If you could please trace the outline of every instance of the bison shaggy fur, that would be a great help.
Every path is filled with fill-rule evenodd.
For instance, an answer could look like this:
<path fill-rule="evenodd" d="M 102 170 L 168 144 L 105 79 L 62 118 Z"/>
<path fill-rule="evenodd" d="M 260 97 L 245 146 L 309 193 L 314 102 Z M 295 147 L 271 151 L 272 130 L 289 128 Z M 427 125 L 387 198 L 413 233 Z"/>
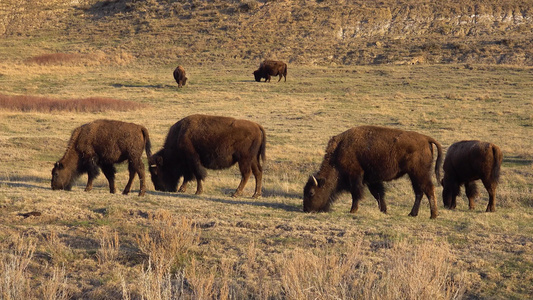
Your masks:
<path fill-rule="evenodd" d="M 287 69 L 287 64 L 281 61 L 265 60 L 260 64 L 259 69 L 253 72 L 256 82 L 260 82 L 262 78 L 265 78 L 265 82 L 270 82 L 272 76 L 279 76 L 278 83 L 284 76 L 284 80 L 286 83 Z"/>
<path fill-rule="evenodd" d="M 462 141 L 452 144 L 448 149 L 443 167 L 444 173 L 442 182 L 443 188 L 443 200 L 445 208 L 456 209 L 456 198 L 459 194 L 461 185 L 465 185 L 465 192 L 469 202 L 469 209 L 475 209 L 475 199 L 479 193 L 475 181 L 480 179 L 488 192 L 489 196 L 489 200 L 486 212 L 495 212 L 495 202 L 496 190 L 498 183 L 503 156 L 499 147 L 491 143 L 474 140 Z"/>
<path fill-rule="evenodd" d="M 187 79 L 186 75 L 185 70 L 182 66 L 178 65 L 174 71 L 173 74 L 173 76 L 178 85 L 179 89 L 180 88 L 186 84 Z"/>
<path fill-rule="evenodd" d="M 438 183 L 440 177 L 439 170 L 442 160 L 442 152 L 440 144 L 432 138 L 415 132 L 376 126 L 362 126 L 353 128 L 331 138 L 327 146 L 324 159 L 318 172 L 310 177 L 304 188 L 304 195 L 303 208 L 305 212 L 329 211 L 331 205 L 342 191 L 347 191 L 351 193 L 352 199 L 351 213 L 357 212 L 359 200 L 363 197 L 363 191 L 365 184 L 378 203 L 380 211 L 386 214 L 385 190 L 383 182 L 393 180 L 407 174 L 411 181 L 415 194 L 415 203 L 409 215 L 417 217 L 422 196 L 426 195 L 429 201 L 431 213 L 431 218 L 436 218 L 438 214 L 433 183 L 431 179 L 431 173 L 433 158 L 433 144 L 437 150 L 437 157 L 435 171 Z"/>
<path fill-rule="evenodd" d="M 237 163 L 242 176 L 240 184 L 233 195 L 240 196 L 252 172 L 256 181 L 254 197 L 261 197 L 262 170 L 261 161 L 265 159 L 266 134 L 262 126 L 253 122 L 245 120 L 240 120 L 229 117 L 201 115 L 191 115 L 180 120 L 171 127 L 164 143 L 164 147 L 152 156 L 149 161 L 151 177 L 156 190 L 171 192 L 176 192 L 178 181 L 183 177 L 183 182 L 178 192 L 185 192 L 189 181 L 196 179 L 197 183 L 196 194 L 201 194 L 203 190 L 202 183 L 207 174 L 206 169 L 226 169 Z"/>
<path fill-rule="evenodd" d="M 141 158 L 145 148 L 147 157 L 151 155 L 149 135 L 147 129 L 140 125 L 112 120 L 97 120 L 81 126 L 73 131 L 64 155 L 60 160 L 56 162 L 52 170 L 51 186 L 53 190 L 63 189 L 70 190 L 75 180 L 84 173 L 88 173 L 88 180 L 85 191 L 90 191 L 93 186 L 93 181 L 99 173 L 100 168 L 108 180 L 110 192 L 115 193 L 115 176 L 116 170 L 113 164 L 128 161 L 129 180 L 122 194 L 129 194 L 136 173 L 140 179 L 140 187 L 139 196 L 144 195 L 146 190 L 145 185 L 145 174 L 144 165 Z"/>

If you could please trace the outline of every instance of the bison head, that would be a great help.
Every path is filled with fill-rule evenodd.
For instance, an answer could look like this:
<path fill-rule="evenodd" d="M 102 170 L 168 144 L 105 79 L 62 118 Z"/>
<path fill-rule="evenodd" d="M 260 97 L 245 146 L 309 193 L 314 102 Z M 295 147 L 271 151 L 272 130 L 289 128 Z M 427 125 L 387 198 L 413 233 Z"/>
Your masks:
<path fill-rule="evenodd" d="M 160 153 L 156 153 L 149 158 L 149 169 L 154 187 L 157 191 L 170 192 L 176 192 L 177 188 L 177 180 L 173 180 L 172 174 L 167 174 L 164 163 L 163 157 Z"/>
<path fill-rule="evenodd" d="M 71 190 L 72 187 L 73 177 L 72 171 L 67 169 L 61 162 L 56 162 L 52 171 L 52 175 L 51 186 L 53 190 Z"/>
<path fill-rule="evenodd" d="M 304 212 L 325 212 L 329 211 L 331 202 L 330 199 L 331 193 L 328 189 L 326 185 L 326 180 L 322 178 L 317 178 L 311 175 L 308 181 L 304 188 L 304 195 L 303 208 Z"/>
<path fill-rule="evenodd" d="M 261 74 L 260 70 L 257 70 L 253 72 L 255 79 L 258 82 L 260 82 L 262 78 L 262 74 Z"/>

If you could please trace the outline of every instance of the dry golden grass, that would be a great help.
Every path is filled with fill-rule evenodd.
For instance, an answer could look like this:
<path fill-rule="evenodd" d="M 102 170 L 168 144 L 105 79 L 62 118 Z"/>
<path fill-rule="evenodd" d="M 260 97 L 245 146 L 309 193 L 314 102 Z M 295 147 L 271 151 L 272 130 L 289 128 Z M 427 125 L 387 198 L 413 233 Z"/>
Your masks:
<path fill-rule="evenodd" d="M 57 298 L 98 299 L 276 299 L 339 298 L 409 299 L 432 298 L 525 298 L 529 293 L 533 264 L 532 139 L 532 101 L 532 69 L 518 66 L 456 65 L 325 67 L 290 65 L 287 83 L 255 83 L 251 73 L 258 65 L 186 66 L 190 78 L 187 86 L 179 90 L 172 77 L 173 65 L 81 66 L 49 66 L 0 63 L 0 70 L 16 70 L 0 77 L 0 88 L 7 94 L 24 94 L 29 85 L 34 96 L 79 98 L 95 95 L 145 104 L 146 108 L 130 111 L 76 112 L 0 111 L 0 189 L 0 248 L 3 261 L 16 260 L 3 265 L 21 285 L 4 287 L 3 293 L 22 295 L 30 299 Z M 263 199 L 229 197 L 241 179 L 237 167 L 218 171 L 208 170 L 204 195 L 160 193 L 149 183 L 146 197 L 109 195 L 104 175 L 97 178 L 92 192 L 83 192 L 86 177 L 82 177 L 70 192 L 50 190 L 50 172 L 54 162 L 62 156 L 73 128 L 101 117 L 143 124 L 149 129 L 154 151 L 161 147 L 170 126 L 182 117 L 195 113 L 227 115 L 259 122 L 267 131 L 267 160 L 265 164 Z M 497 200 L 497 213 L 483 213 L 488 197 L 483 189 L 476 211 L 468 211 L 466 199 L 460 198 L 456 212 L 442 209 L 439 186 L 437 190 L 440 216 L 430 221 L 426 199 L 417 218 L 406 217 L 415 198 L 408 180 L 404 178 L 386 184 L 389 213 L 384 216 L 368 193 L 357 215 L 349 215 L 350 198 L 344 194 L 328 214 L 302 214 L 302 186 L 320 164 L 328 138 L 355 125 L 372 124 L 418 131 L 438 139 L 445 147 L 458 140 L 474 138 L 493 142 L 501 147 L 505 157 Z M 22 244 L 26 252 L 10 252 L 11 238 L 19 236 Z M 126 166 L 120 165 L 116 176 L 119 189 L 127 180 Z M 20 214 L 38 210 L 42 215 L 24 218 Z M 252 195 L 253 184 L 247 184 L 245 195 Z"/>
<path fill-rule="evenodd" d="M 59 100 L 46 97 L 26 96 L 11 96 L 0 94 L 0 109 L 13 111 L 30 112 L 86 112 L 92 112 L 92 113 L 108 111 L 109 110 L 126 111 L 144 108 L 147 106 L 145 105 L 134 102 L 116 99 L 95 97 L 79 99 Z"/>

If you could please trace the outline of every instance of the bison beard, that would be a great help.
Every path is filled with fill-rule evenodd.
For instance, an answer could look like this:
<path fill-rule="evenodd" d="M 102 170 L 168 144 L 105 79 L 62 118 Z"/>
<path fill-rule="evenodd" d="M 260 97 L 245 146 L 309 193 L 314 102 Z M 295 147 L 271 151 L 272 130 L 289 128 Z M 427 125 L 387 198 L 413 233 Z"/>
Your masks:
<path fill-rule="evenodd" d="M 424 193 L 430 202 L 431 218 L 436 218 L 438 214 L 433 184 L 431 180 L 431 171 L 433 159 L 433 144 L 437 149 L 437 158 L 435 168 L 435 172 L 438 182 L 440 177 L 439 170 L 442 160 L 442 152 L 440 144 L 430 137 L 415 132 L 374 126 L 362 126 L 350 129 L 334 137 L 329 141 L 324 159 L 318 172 L 310 177 L 304 188 L 304 195 L 303 208 L 305 212 L 329 211 L 331 205 L 340 193 L 346 191 L 351 192 L 352 200 L 351 214 L 357 212 L 359 201 L 362 197 L 365 184 L 378 203 L 381 212 L 386 213 L 385 190 L 383 182 L 393 180 L 407 174 L 411 180 L 415 195 L 415 202 L 409 216 L 417 216 L 421 200 Z"/>
<path fill-rule="evenodd" d="M 465 192 L 469 202 L 469 209 L 473 210 L 475 207 L 475 198 L 479 195 L 475 181 L 480 179 L 485 187 L 489 195 L 489 200 L 486 212 L 495 212 L 495 203 L 496 189 L 498 184 L 501 164 L 503 159 L 503 156 L 499 147 L 491 143 L 476 141 L 462 141 L 452 144 L 448 149 L 447 154 L 443 164 L 444 176 L 442 181 L 443 189 L 442 195 L 445 208 L 456 209 L 456 198 L 459 194 L 461 185 L 465 185 Z"/>
<path fill-rule="evenodd" d="M 270 82 L 272 76 L 279 76 L 278 83 L 283 76 L 286 83 L 287 69 L 287 64 L 283 62 L 279 61 L 265 60 L 260 64 L 259 69 L 253 72 L 255 80 L 258 82 L 260 82 L 262 78 L 265 78 L 265 82 Z"/>
<path fill-rule="evenodd" d="M 178 192 L 185 192 L 189 181 L 196 179 L 197 183 L 196 194 L 201 194 L 203 190 L 202 183 L 207 174 L 206 169 L 223 169 L 228 168 L 238 163 L 242 178 L 240 183 L 233 196 L 240 196 L 252 172 L 256 182 L 254 198 L 261 197 L 262 170 L 261 161 L 265 159 L 266 136 L 263 128 L 259 125 L 250 121 L 236 119 L 227 117 L 199 115 L 191 115 L 175 123 L 170 129 L 165 141 L 163 149 L 154 154 L 149 160 L 151 177 L 156 190 L 172 192 L 176 191 L 179 180 L 183 177 L 183 182 Z"/>
<path fill-rule="evenodd" d="M 122 194 L 128 194 L 131 188 L 136 173 L 140 180 L 140 187 L 139 196 L 144 195 L 146 190 L 144 165 L 141 158 L 145 149 L 147 157 L 151 156 L 151 147 L 148 132 L 144 127 L 136 124 L 110 120 L 97 120 L 74 129 L 63 158 L 55 163 L 52 173 L 51 186 L 53 190 L 63 189 L 70 190 L 74 181 L 82 174 L 88 173 L 88 180 L 85 191 L 90 191 L 93 186 L 93 180 L 98 176 L 100 167 L 109 182 L 109 187 L 111 194 L 116 192 L 114 179 L 116 171 L 114 164 L 128 160 L 129 180 Z"/>

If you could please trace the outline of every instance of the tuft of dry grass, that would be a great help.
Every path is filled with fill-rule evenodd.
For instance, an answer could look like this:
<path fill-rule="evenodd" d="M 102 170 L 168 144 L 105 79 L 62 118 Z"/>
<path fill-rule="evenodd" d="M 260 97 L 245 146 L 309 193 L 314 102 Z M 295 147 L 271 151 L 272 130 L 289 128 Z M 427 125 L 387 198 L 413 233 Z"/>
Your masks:
<path fill-rule="evenodd" d="M 387 258 L 380 264 L 370 263 L 363 253 L 359 242 L 349 247 L 345 254 L 324 250 L 317 253 L 300 249 L 294 251 L 284 259 L 280 267 L 282 284 L 284 293 L 290 299 L 460 299 L 464 293 L 463 284 L 460 280 L 453 280 L 450 269 L 453 262 L 449 260 L 449 249 L 448 245 L 429 242 L 418 245 L 403 243 L 394 244 L 385 254 Z"/>
<path fill-rule="evenodd" d="M 117 231 L 110 232 L 110 229 L 105 225 L 100 232 L 100 247 L 97 254 L 97 257 L 99 264 L 104 264 L 110 262 L 114 262 L 118 257 L 119 252 L 120 248 L 120 243 L 118 233 Z"/>
<path fill-rule="evenodd" d="M 0 271 L 1 275 L 0 290 L 0 298 L 7 300 L 30 299 L 31 293 L 30 283 L 31 281 L 27 269 L 34 255 L 36 244 L 34 241 L 26 236 L 20 235 L 15 235 L 7 245 L 2 242 L 2 246 L 6 245 L 6 247 L 0 248 Z"/>
<path fill-rule="evenodd" d="M 123 111 L 135 110 L 145 107 L 146 105 L 134 102 L 109 98 L 93 97 L 78 99 L 59 100 L 46 97 L 41 97 L 24 95 L 12 96 L 0 94 L 0 109 L 25 112 L 56 112 L 60 111 L 79 112 L 88 112 Z"/>

